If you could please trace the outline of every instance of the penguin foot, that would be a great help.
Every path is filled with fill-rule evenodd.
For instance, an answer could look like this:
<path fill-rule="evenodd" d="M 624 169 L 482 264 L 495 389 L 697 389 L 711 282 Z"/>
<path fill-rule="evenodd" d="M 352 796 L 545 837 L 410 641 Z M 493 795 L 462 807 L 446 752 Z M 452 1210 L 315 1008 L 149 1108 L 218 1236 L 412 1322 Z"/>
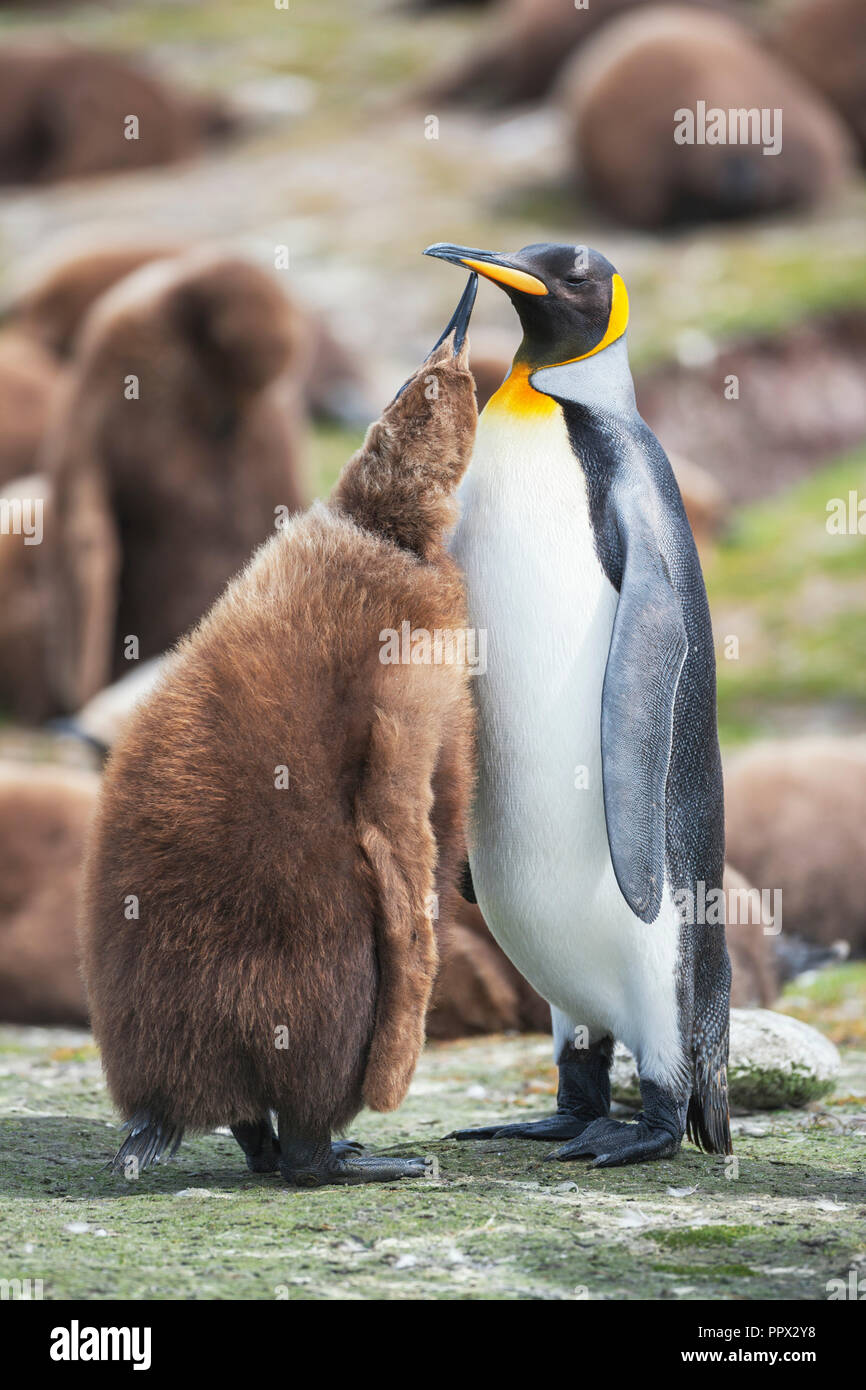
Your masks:
<path fill-rule="evenodd" d="M 271 1124 L 270 1118 L 265 1118 L 257 1122 L 240 1124 L 231 1126 L 232 1132 L 243 1150 L 249 1170 L 258 1174 L 276 1172 L 279 1166 L 280 1146 Z"/>
<path fill-rule="evenodd" d="M 497 1138 L 520 1138 L 533 1140 L 550 1141 L 571 1139 L 581 1135 L 591 1121 L 567 1112 L 559 1111 L 552 1115 L 520 1123 L 502 1123 L 455 1131 L 444 1137 L 460 1140 L 484 1140 Z"/>
<path fill-rule="evenodd" d="M 587 1126 L 581 1135 L 546 1157 L 560 1161 L 594 1158 L 593 1167 L 610 1167 L 656 1160 L 671 1157 L 679 1151 L 682 1137 L 661 1126 L 654 1124 L 641 1114 L 636 1121 L 624 1122 L 607 1119 L 597 1119 Z"/>
<path fill-rule="evenodd" d="M 388 1182 L 403 1178 L 424 1178 L 429 1174 L 425 1159 L 418 1157 L 407 1158 L 385 1157 L 356 1152 L 359 1147 L 347 1141 L 337 1141 L 322 1162 L 297 1166 L 281 1162 L 280 1168 L 285 1181 L 295 1187 L 318 1187 L 328 1185 L 354 1185 L 373 1182 Z"/>
<path fill-rule="evenodd" d="M 331 1150 L 334 1155 L 341 1156 L 353 1153 L 359 1153 L 364 1151 L 365 1146 L 358 1141 L 344 1140 L 333 1140 L 331 1146 Z"/>

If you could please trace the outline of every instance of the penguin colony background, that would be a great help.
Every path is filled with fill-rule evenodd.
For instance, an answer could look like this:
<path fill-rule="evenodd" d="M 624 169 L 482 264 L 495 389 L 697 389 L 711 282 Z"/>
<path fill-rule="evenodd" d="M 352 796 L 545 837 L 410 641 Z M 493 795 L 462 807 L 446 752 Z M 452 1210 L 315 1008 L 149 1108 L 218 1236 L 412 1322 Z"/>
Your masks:
<path fill-rule="evenodd" d="M 244 253 L 137 231 L 80 249 L 1 307 L 0 480 L 3 506 L 39 502 L 46 535 L 32 550 L 0 530 L 0 713 L 89 741 L 107 772 L 0 765 L 0 1018 L 93 1025 L 127 1134 L 114 1166 L 137 1171 L 174 1153 L 184 1134 L 230 1124 L 252 1172 L 278 1171 L 295 1187 L 422 1177 L 422 1159 L 373 1156 L 342 1135 L 361 1108 L 394 1109 L 405 1094 L 424 1039 L 506 1029 L 552 1030 L 559 1091 L 552 1116 L 456 1130 L 455 1141 L 539 1140 L 553 1158 L 613 1166 L 674 1156 L 685 1136 L 707 1152 L 730 1153 L 726 1071 L 729 1002 L 773 1002 L 785 956 L 761 934 L 729 931 L 734 981 L 722 929 L 690 920 L 683 904 L 742 880 L 726 866 L 712 637 L 700 561 L 734 496 L 700 473 L 683 509 L 690 462 L 665 453 L 641 415 L 678 451 L 703 442 L 694 363 L 666 363 L 635 398 L 627 350 L 629 292 L 612 262 L 585 244 L 534 243 L 511 255 L 440 242 L 426 252 L 470 274 L 465 294 L 438 344 L 370 429 L 327 501 L 306 511 L 305 436 L 308 420 L 369 421 L 364 356 Z M 743 15 L 636 0 L 600 0 L 582 12 L 560 0 L 505 0 L 490 7 L 470 57 L 416 91 L 418 100 L 505 108 L 548 99 L 559 120 L 559 185 L 611 220 L 606 248 L 625 264 L 628 227 L 661 252 L 660 229 L 830 205 L 864 153 L 863 9 L 857 0 L 798 0 L 759 32 Z M 99 175 L 181 162 L 254 129 L 256 117 L 107 53 L 34 38 L 1 57 L 0 184 L 39 190 Z M 787 951 L 799 930 L 832 959 L 840 936 L 862 946 L 863 751 L 852 740 L 804 741 L 748 751 L 726 770 L 730 858 L 756 882 L 785 883 Z M 784 355 L 762 416 L 758 391 L 701 455 L 738 465 L 738 503 L 770 475 L 745 456 L 778 416 L 777 476 L 790 480 L 794 448 L 805 475 L 816 458 L 776 394 L 814 396 L 838 454 L 857 428 L 819 405 L 812 351 L 798 378 Z M 785 112 L 783 147 L 671 142 L 671 108 L 754 104 Z M 523 337 L 513 362 L 467 350 L 478 276 L 506 294 Z M 615 1040 L 628 1044 L 640 1073 L 642 1112 L 629 1124 L 610 1118 L 610 1062 Z M 406 628 L 427 653 L 444 633 L 448 659 L 384 659 Z M 83 881 L 84 998 L 69 908 Z M 858 332 L 839 311 L 828 335 L 843 356 Z M 129 106 L 139 111 L 142 139 L 120 138 Z M 537 139 L 517 115 L 508 142 Z M 135 633 L 137 670 L 130 671 L 125 633 Z M 135 914 L 117 921 L 134 883 Z M 778 334 L 752 341 L 769 355 Z M 483 640 L 483 670 L 468 660 Z"/>

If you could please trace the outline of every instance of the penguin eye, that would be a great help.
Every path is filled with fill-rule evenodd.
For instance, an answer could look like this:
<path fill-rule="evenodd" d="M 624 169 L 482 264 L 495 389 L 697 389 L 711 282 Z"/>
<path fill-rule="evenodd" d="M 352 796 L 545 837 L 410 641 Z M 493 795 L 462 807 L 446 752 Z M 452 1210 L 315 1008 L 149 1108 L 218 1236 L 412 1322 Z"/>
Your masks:
<path fill-rule="evenodd" d="M 588 277 L 576 274 L 572 274 L 565 277 L 564 278 L 565 283 L 572 285 L 580 285 L 588 282 L 587 281 Z"/>

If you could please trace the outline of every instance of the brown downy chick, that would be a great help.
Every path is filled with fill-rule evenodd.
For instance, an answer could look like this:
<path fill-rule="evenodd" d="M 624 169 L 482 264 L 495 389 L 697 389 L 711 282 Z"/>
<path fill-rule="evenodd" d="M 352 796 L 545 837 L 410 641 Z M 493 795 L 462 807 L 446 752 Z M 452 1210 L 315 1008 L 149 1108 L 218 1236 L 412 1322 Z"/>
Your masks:
<path fill-rule="evenodd" d="M 76 956 L 74 915 L 86 830 L 95 805 L 99 778 L 95 773 L 56 766 L 34 766 L 23 763 L 0 762 L 0 1021 L 24 1024 L 87 1024 L 87 1011 Z"/>
<path fill-rule="evenodd" d="M 145 264 L 189 255 L 192 245 L 168 241 L 164 238 L 131 239 L 127 236 L 93 245 L 93 231 L 64 237 L 52 254 L 43 252 L 20 272 L 21 287 L 10 295 L 2 311 L 11 327 L 8 339 L 33 344 L 32 351 L 46 350 L 56 376 L 56 359 L 63 361 L 74 356 L 77 338 L 96 300 Z M 367 386 L 356 357 L 335 337 L 323 315 L 286 295 L 294 321 L 294 336 L 305 344 L 305 351 L 289 359 L 288 373 L 301 394 L 310 417 L 352 425 L 366 424 L 372 413 L 366 402 Z M 3 338 L 0 338 L 0 405 L 3 401 Z M 3 459 L 0 447 L 0 475 L 3 471 Z M 18 405 L 14 419 L 22 413 Z"/>
<path fill-rule="evenodd" d="M 50 593 L 49 668 L 58 710 L 71 711 L 129 670 L 127 639 L 134 635 L 141 660 L 161 653 L 195 624 L 280 518 L 303 505 L 298 463 L 302 433 L 299 403 L 286 387 L 285 367 L 303 353 L 291 307 L 271 275 L 243 259 L 207 252 L 146 265 L 101 297 L 89 314 L 45 441 L 44 464 L 54 489 L 54 521 L 46 536 L 43 559 Z"/>
<path fill-rule="evenodd" d="M 345 469 L 330 501 L 293 520 L 268 542 L 179 649 L 152 697 L 138 710 L 109 764 L 84 876 L 83 952 L 92 1016 L 112 1095 L 131 1128 L 114 1165 L 132 1172 L 177 1146 L 184 1131 L 230 1124 L 253 1172 L 280 1169 L 288 1181 L 303 1185 L 387 1180 L 424 1173 L 422 1160 L 379 1159 L 332 1141 L 365 1104 L 385 1111 L 402 1101 L 423 1043 L 424 1018 L 437 968 L 436 930 L 453 912 L 472 762 L 472 718 L 466 671 L 461 662 L 395 663 L 383 659 L 389 633 L 464 630 L 463 581 L 442 540 L 455 515 L 453 493 L 468 463 L 477 416 L 464 336 L 475 286 L 467 288 L 450 332 L 393 401 Z M 277 1112 L 279 1139 L 273 1135 L 269 1112 Z"/>
<path fill-rule="evenodd" d="M 77 336 L 90 309 L 98 298 L 127 276 L 149 263 L 182 254 L 188 247 L 163 239 L 132 240 L 127 237 L 93 246 L 93 232 L 90 228 L 85 241 L 79 232 L 73 237 L 64 237 L 53 252 L 42 251 L 19 271 L 20 283 L 10 296 L 5 308 L 6 317 L 15 330 L 36 341 L 56 359 L 65 360 L 73 355 Z"/>
<path fill-rule="evenodd" d="M 61 373 L 54 358 L 25 334 L 5 328 L 0 337 L 0 487 L 35 471 L 38 465 L 39 451 L 49 418 L 52 401 Z"/>
<path fill-rule="evenodd" d="M 44 651 L 44 642 L 50 598 L 40 558 L 42 539 L 52 526 L 53 502 L 50 480 L 43 475 L 33 474 L 0 486 L 0 631 L 0 715 L 25 721 L 40 722 L 57 712 Z"/>
<path fill-rule="evenodd" d="M 219 99 L 187 93 L 162 80 L 156 73 L 107 51 L 51 42 L 4 45 L 0 57 L 0 184 L 43 185 L 66 179 L 81 179 L 113 170 L 128 171 L 190 158 L 200 153 L 208 142 L 226 136 L 239 120 Z"/>

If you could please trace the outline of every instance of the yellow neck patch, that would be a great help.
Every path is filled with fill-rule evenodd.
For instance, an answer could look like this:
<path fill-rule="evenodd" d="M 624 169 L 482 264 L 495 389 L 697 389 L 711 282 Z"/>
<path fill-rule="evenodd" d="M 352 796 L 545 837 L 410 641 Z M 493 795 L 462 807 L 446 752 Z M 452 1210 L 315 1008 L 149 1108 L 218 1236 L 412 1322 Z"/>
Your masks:
<path fill-rule="evenodd" d="M 512 414 L 524 417 L 547 415 L 559 407 L 552 398 L 537 390 L 530 384 L 529 377 L 538 367 L 524 363 L 513 365 L 509 375 L 485 407 L 485 412 L 493 410 L 506 410 Z M 629 312 L 628 294 L 624 283 L 619 275 L 615 273 L 612 278 L 612 299 L 608 325 L 604 335 L 597 345 L 584 354 L 558 363 L 544 364 L 548 366 L 561 366 L 584 360 L 597 354 L 624 335 L 628 324 Z"/>
<path fill-rule="evenodd" d="M 563 365 L 584 360 L 600 352 L 617 340 L 626 332 L 629 316 L 629 304 L 627 291 L 620 274 L 614 273 L 612 277 L 612 298 L 608 324 L 605 334 L 598 344 L 587 352 L 577 357 L 555 365 Z"/>
<path fill-rule="evenodd" d="M 546 416 L 559 408 L 556 402 L 550 397 L 532 387 L 529 381 L 529 377 L 534 368 L 527 364 L 515 364 L 507 378 L 488 402 L 482 414 L 505 411 L 512 415 L 525 418 Z"/>

